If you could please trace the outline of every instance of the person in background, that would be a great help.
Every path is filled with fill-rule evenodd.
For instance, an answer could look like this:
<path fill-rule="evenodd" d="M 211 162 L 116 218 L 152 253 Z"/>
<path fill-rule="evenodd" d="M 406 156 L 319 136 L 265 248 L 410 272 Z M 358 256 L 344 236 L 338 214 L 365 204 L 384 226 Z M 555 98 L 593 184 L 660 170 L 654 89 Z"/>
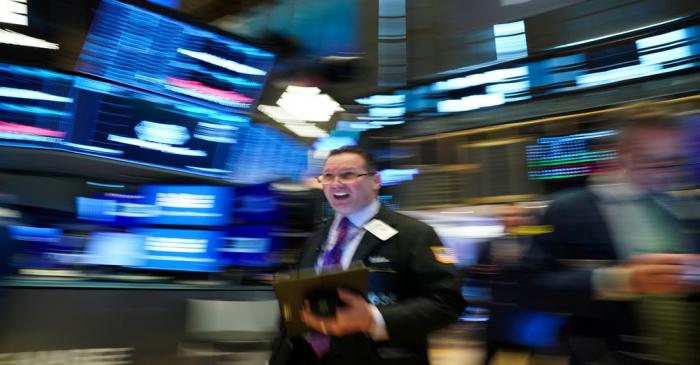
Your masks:
<path fill-rule="evenodd" d="M 0 278 L 1 278 L 12 273 L 11 261 L 15 250 L 15 243 L 10 237 L 8 227 L 17 217 L 18 213 L 11 209 L 5 207 L 4 200 L 8 199 L 11 197 L 0 192 Z"/>
<path fill-rule="evenodd" d="M 559 316 L 522 307 L 517 305 L 519 296 L 527 296 L 527 292 L 520 289 L 512 275 L 513 269 L 518 265 L 533 236 L 546 232 L 545 227 L 533 225 L 535 218 L 531 213 L 531 209 L 516 204 L 509 204 L 496 207 L 496 215 L 503 225 L 505 234 L 483 244 L 477 263 L 471 266 L 468 273 L 486 284 L 490 293 L 487 305 L 489 312 L 485 335 L 486 349 L 483 365 L 492 364 L 500 353 L 514 353 L 528 357 L 538 348 L 555 348 L 559 327 L 564 320 Z"/>
<path fill-rule="evenodd" d="M 375 165 L 366 151 L 353 147 L 344 147 L 331 152 L 318 179 L 326 197 L 336 215 L 310 238 L 302 252 L 299 264 L 300 268 L 315 268 L 318 273 L 331 266 L 340 266 L 346 270 L 352 261 L 362 261 L 367 267 L 391 273 L 385 288 L 370 288 L 372 303 L 363 297 L 346 291 L 339 291 L 340 299 L 346 304 L 331 318 L 314 315 L 306 308 L 301 317 L 311 330 L 305 336 L 294 338 L 282 334 L 276 343 L 269 363 L 273 365 L 288 364 L 403 364 L 428 365 L 427 337 L 430 332 L 454 322 L 462 312 L 464 305 L 460 290 L 460 277 L 453 264 L 454 256 L 443 245 L 433 229 L 424 223 L 382 207 L 377 199 L 381 181 Z"/>
<path fill-rule="evenodd" d="M 668 111 L 648 103 L 629 107 L 610 116 L 618 128 L 617 142 L 618 150 L 617 164 L 613 171 L 592 178 L 587 187 L 566 192 L 555 198 L 543 217 L 543 224 L 551 227 L 551 232 L 536 236 L 523 258 L 520 285 L 530 294 L 522 298 L 523 304 L 571 316 L 565 332 L 574 364 L 698 364 L 699 312 L 698 293 L 700 289 L 700 261 L 697 225 L 698 202 L 680 201 L 667 193 L 678 186 L 687 170 L 684 166 L 685 152 L 682 127 Z"/>

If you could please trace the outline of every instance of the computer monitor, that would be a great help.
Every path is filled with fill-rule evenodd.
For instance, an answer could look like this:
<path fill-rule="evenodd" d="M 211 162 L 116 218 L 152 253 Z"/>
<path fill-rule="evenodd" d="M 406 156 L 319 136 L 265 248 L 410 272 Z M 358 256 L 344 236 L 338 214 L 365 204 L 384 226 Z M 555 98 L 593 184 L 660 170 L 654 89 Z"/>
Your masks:
<path fill-rule="evenodd" d="M 276 264 L 270 255 L 278 246 L 277 240 L 274 234 L 275 227 L 270 225 L 244 225 L 232 227 L 222 239 L 219 249 L 222 261 L 226 266 L 239 267 L 268 267 Z"/>
<path fill-rule="evenodd" d="M 70 75 L 41 68 L 29 67 L 6 64 L 0 64 L 0 144 L 14 146 L 22 146 L 52 148 L 58 147 L 63 142 L 67 140 L 72 124 L 72 114 L 69 109 L 74 100 L 70 95 L 75 78 Z"/>
<path fill-rule="evenodd" d="M 130 267 L 140 267 L 145 265 L 144 236 L 132 233 L 116 232 L 96 232 L 91 234 L 86 245 L 83 257 L 83 264 L 92 265 Z"/>
<path fill-rule="evenodd" d="M 195 103 L 228 111 L 247 113 L 256 104 L 275 59 L 274 54 L 203 26 L 196 25 L 175 18 L 174 14 L 141 2 L 117 0 L 102 0 L 97 9 L 76 66 L 79 71 Z"/>
<path fill-rule="evenodd" d="M 0 145 L 4 146 L 54 149 L 118 160 L 154 167 L 178 170 L 193 174 L 225 178 L 231 173 L 227 166 L 232 147 L 238 142 L 240 130 L 249 124 L 249 117 L 205 107 L 105 81 L 42 68 L 4 64 L 0 65 Z"/>
<path fill-rule="evenodd" d="M 154 207 L 144 203 L 144 196 L 137 193 L 100 193 L 95 196 L 87 197 L 76 197 L 76 213 L 79 220 L 91 221 L 101 225 L 127 227 L 138 225 L 142 219 L 153 215 Z"/>
<path fill-rule="evenodd" d="M 143 269 L 197 272 L 217 272 L 223 270 L 223 264 L 219 258 L 218 247 L 222 233 L 215 231 L 147 228 L 146 228 L 130 229 L 130 233 L 142 236 L 144 256 L 142 265 L 137 267 Z"/>
<path fill-rule="evenodd" d="M 553 180 L 584 177 L 590 174 L 604 170 L 611 160 L 615 159 L 617 155 L 616 150 L 604 144 L 593 144 L 592 141 L 601 141 L 618 133 L 614 130 L 604 130 L 592 132 L 580 133 L 562 136 L 538 138 L 536 144 L 526 146 L 526 154 L 528 166 L 528 177 L 532 180 Z"/>
<path fill-rule="evenodd" d="M 52 256 L 52 254 L 64 250 L 60 250 L 63 230 L 59 228 L 30 226 L 26 225 L 11 225 L 7 227 L 9 238 L 15 241 L 15 249 L 18 254 L 17 262 L 17 266 L 24 268 L 51 268 L 61 265 Z"/>
<path fill-rule="evenodd" d="M 233 188 L 220 186 L 182 185 L 144 185 L 140 191 L 144 198 L 143 203 L 152 207 L 152 214 L 139 219 L 142 224 L 153 225 L 217 226 L 223 226 L 230 223 L 232 210 Z"/>

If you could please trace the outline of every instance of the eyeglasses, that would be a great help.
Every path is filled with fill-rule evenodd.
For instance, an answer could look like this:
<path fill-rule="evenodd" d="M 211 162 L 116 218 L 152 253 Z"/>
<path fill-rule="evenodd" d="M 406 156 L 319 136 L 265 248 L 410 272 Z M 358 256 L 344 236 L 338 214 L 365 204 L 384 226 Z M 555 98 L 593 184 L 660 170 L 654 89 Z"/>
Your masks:
<path fill-rule="evenodd" d="M 325 185 L 334 183 L 337 178 L 340 183 L 347 184 L 351 183 L 355 181 L 359 178 L 363 176 L 369 175 L 373 175 L 377 172 L 371 172 L 363 173 L 359 174 L 354 172 L 344 172 L 337 175 L 331 174 L 329 173 L 321 175 L 315 178 L 320 183 Z"/>

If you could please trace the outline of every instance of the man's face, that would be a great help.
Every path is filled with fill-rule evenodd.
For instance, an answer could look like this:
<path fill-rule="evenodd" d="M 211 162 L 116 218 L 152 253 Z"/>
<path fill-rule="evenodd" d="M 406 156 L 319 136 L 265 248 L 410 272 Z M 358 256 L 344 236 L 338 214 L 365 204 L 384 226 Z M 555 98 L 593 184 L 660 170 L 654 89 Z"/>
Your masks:
<path fill-rule="evenodd" d="M 512 205 L 507 205 L 499 208 L 501 209 L 498 214 L 506 230 L 509 230 L 516 227 L 530 224 L 530 217 L 528 217 L 528 213 L 526 208 Z"/>
<path fill-rule="evenodd" d="M 653 192 L 661 192 L 669 190 L 674 184 L 679 181 L 683 172 L 684 150 L 682 137 L 680 131 L 674 129 L 652 128 L 630 128 L 620 149 L 620 163 L 625 170 L 628 181 L 644 191 Z"/>
<path fill-rule="evenodd" d="M 342 183 L 336 178 L 332 183 L 323 185 L 323 190 L 326 197 L 332 208 L 338 213 L 345 215 L 353 213 L 366 206 L 376 199 L 380 185 L 380 179 L 378 174 L 374 174 L 357 177 L 354 181 L 347 183 Z M 331 174 L 337 176 L 340 174 L 349 172 L 357 174 L 363 174 L 368 172 L 365 165 L 365 161 L 363 157 L 354 153 L 342 153 L 328 158 L 324 167 L 323 174 Z"/>

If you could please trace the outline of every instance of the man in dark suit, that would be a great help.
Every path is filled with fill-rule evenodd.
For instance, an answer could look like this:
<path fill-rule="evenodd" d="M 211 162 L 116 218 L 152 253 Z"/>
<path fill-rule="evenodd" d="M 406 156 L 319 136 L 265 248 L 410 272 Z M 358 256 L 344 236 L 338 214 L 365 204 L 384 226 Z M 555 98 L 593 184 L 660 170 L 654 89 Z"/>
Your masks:
<path fill-rule="evenodd" d="M 571 318 L 566 330 L 573 363 L 618 364 L 694 364 L 700 361 L 695 348 L 699 327 L 697 292 L 700 288 L 698 272 L 700 266 L 696 214 L 700 209 L 689 209 L 663 193 L 672 186 L 682 172 L 683 148 L 682 131 L 671 115 L 655 107 L 638 106 L 624 110 L 625 115 L 613 115 L 619 125 L 617 169 L 599 177 L 586 188 L 564 193 L 554 200 L 544 215 L 543 224 L 551 226 L 551 233 L 536 236 L 523 261 L 524 275 L 520 282 L 532 294 L 522 300 L 523 304 L 550 311 L 568 314 Z"/>
<path fill-rule="evenodd" d="M 293 338 L 283 335 L 276 344 L 270 361 L 271 365 L 286 364 L 428 364 L 427 337 L 430 332 L 453 322 L 462 312 L 464 305 L 460 290 L 460 277 L 453 264 L 453 255 L 442 244 L 433 229 L 424 223 L 381 207 L 377 197 L 380 186 L 380 178 L 370 156 L 363 150 L 352 147 L 344 147 L 331 152 L 325 164 L 323 173 L 318 179 L 322 185 L 325 196 L 336 213 L 335 217 L 312 236 L 301 253 L 300 268 L 314 268 L 320 272 L 330 264 L 347 268 L 350 262 L 361 261 L 368 267 L 378 272 L 370 274 L 369 302 L 362 296 L 342 290 L 338 294 L 345 305 L 337 310 L 336 315 L 330 318 L 315 315 L 305 308 L 301 317 L 312 331 L 304 337 Z"/>

